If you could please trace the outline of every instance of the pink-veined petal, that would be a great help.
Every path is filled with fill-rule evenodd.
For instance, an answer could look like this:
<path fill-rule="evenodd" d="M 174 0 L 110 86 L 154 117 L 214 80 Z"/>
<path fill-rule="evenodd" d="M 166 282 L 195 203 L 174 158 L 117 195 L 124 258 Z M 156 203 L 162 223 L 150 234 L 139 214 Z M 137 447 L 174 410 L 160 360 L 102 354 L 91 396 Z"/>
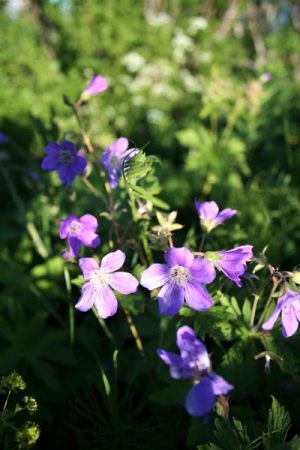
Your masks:
<path fill-rule="evenodd" d="M 97 288 L 97 295 L 95 301 L 95 305 L 99 315 L 101 318 L 105 319 L 115 314 L 117 310 L 118 306 L 118 304 L 115 296 L 112 291 L 108 286 L 98 284 Z"/>
<path fill-rule="evenodd" d="M 169 316 L 174 316 L 184 304 L 184 289 L 173 282 L 167 282 L 162 288 L 159 293 L 157 298 L 158 298 L 160 313 Z"/>
<path fill-rule="evenodd" d="M 99 270 L 99 265 L 97 261 L 93 258 L 80 258 L 79 261 L 79 265 L 83 273 L 83 277 L 84 279 L 88 279 L 92 277 L 93 274 Z"/>
<path fill-rule="evenodd" d="M 108 253 L 108 254 L 104 256 L 101 262 L 101 268 L 109 273 L 114 272 L 120 268 L 124 264 L 126 257 L 125 253 L 120 250 L 116 250 L 116 251 Z"/>
<path fill-rule="evenodd" d="M 155 263 L 141 273 L 141 285 L 146 288 L 150 290 L 153 290 L 163 285 L 168 281 L 170 277 L 169 273 L 169 269 L 167 265 Z"/>
<path fill-rule="evenodd" d="M 119 292 L 123 294 L 130 294 L 136 292 L 139 283 L 137 279 L 132 275 L 130 273 L 124 272 L 116 272 L 108 275 L 108 282 L 111 287 Z"/>

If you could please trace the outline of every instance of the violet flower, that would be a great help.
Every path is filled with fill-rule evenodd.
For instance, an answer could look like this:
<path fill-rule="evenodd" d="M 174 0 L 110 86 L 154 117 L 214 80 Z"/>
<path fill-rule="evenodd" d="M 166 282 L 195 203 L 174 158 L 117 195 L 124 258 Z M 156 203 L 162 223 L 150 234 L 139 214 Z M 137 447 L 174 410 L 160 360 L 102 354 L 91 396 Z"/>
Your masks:
<path fill-rule="evenodd" d="M 129 144 L 128 139 L 124 137 L 121 137 L 115 141 L 103 152 L 102 157 L 102 163 L 108 173 L 111 188 L 116 188 L 118 184 L 119 180 L 119 176 L 121 175 L 123 162 L 126 157 L 132 157 L 137 153 L 138 149 L 128 149 Z"/>
<path fill-rule="evenodd" d="M 264 330 L 268 330 L 272 329 L 281 312 L 282 329 L 282 333 L 285 338 L 292 336 L 297 330 L 300 319 L 300 292 L 293 291 L 287 288 L 285 293 L 279 300 L 273 312 L 267 321 L 263 323 L 262 328 Z"/>
<path fill-rule="evenodd" d="M 46 146 L 45 151 L 47 155 L 42 162 L 41 166 L 43 170 L 52 171 L 58 171 L 59 177 L 63 184 L 71 184 L 75 178 L 77 174 L 82 174 L 86 168 L 87 162 L 82 156 L 79 156 L 73 143 L 69 141 L 64 141 L 59 144 L 55 142 L 51 142 Z"/>
<path fill-rule="evenodd" d="M 125 272 L 116 272 L 124 263 L 126 256 L 122 251 L 118 250 L 110 253 L 103 257 L 100 267 L 95 258 L 79 258 L 79 265 L 83 273 L 84 279 L 89 281 L 82 286 L 82 294 L 74 308 L 80 311 L 85 312 L 95 306 L 100 317 L 104 319 L 113 315 L 117 312 L 118 304 L 116 298 L 112 290 L 113 289 L 123 294 L 130 294 L 136 292 L 138 284 L 137 279 L 129 273 Z"/>
<path fill-rule="evenodd" d="M 246 262 L 250 261 L 253 257 L 252 248 L 254 247 L 250 245 L 245 245 L 226 251 L 208 252 L 203 256 L 213 263 L 217 268 L 223 272 L 225 276 L 234 282 L 238 287 L 242 287 L 242 282 L 240 278 L 247 270 L 247 266 Z"/>
<path fill-rule="evenodd" d="M 61 221 L 60 226 L 60 239 L 67 239 L 68 247 L 68 252 L 63 252 L 63 257 L 66 259 L 70 257 L 77 257 L 80 251 L 80 245 L 82 244 L 89 247 L 96 248 L 101 242 L 99 237 L 96 233 L 98 225 L 97 219 L 93 216 L 89 214 L 86 214 L 79 218 L 73 215 L 69 215 L 66 219 Z"/>
<path fill-rule="evenodd" d="M 238 211 L 227 208 L 219 212 L 219 208 L 216 202 L 212 201 L 205 202 L 201 203 L 197 200 L 195 200 L 195 205 L 198 215 L 200 219 L 201 225 L 206 233 L 208 233 L 217 226 L 225 221 L 229 219 L 237 213 Z"/>
<path fill-rule="evenodd" d="M 213 305 L 213 301 L 204 285 L 210 283 L 214 280 L 216 275 L 215 270 L 212 263 L 200 257 L 195 258 L 187 248 L 171 248 L 165 253 L 164 258 L 167 264 L 154 264 L 141 273 L 141 285 L 151 290 L 162 287 L 158 294 L 158 298 L 160 313 L 169 316 L 175 315 L 183 305 L 185 299 L 189 307 L 198 311 L 202 311 L 209 308 Z"/>
<path fill-rule="evenodd" d="M 226 381 L 220 376 L 211 372 L 211 362 L 205 345 L 197 338 L 193 329 L 187 326 L 182 326 L 177 331 L 177 345 L 180 351 L 180 355 L 160 349 L 156 350 L 158 355 L 164 363 L 170 366 L 170 377 L 177 379 L 183 378 L 186 379 L 190 378 L 198 382 L 190 388 L 185 401 L 185 407 L 188 413 L 193 416 L 202 416 L 206 415 L 212 411 L 216 401 L 216 397 L 220 395 L 227 395 L 234 387 Z"/>
<path fill-rule="evenodd" d="M 9 140 L 7 135 L 0 131 L 0 144 L 3 143 L 9 142 L 7 141 Z"/>
<path fill-rule="evenodd" d="M 106 79 L 99 75 L 97 75 L 93 77 L 93 78 L 89 83 L 83 92 L 81 96 L 82 99 L 85 100 L 89 99 L 90 97 L 95 96 L 101 92 L 105 91 L 108 87 L 108 83 Z"/>

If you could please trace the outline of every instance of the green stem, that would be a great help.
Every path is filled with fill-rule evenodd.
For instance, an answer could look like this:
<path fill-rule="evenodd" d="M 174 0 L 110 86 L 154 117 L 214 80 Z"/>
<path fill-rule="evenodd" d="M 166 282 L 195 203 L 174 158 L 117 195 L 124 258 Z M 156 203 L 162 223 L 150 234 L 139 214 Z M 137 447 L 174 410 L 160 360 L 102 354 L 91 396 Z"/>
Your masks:
<path fill-rule="evenodd" d="M 201 239 L 199 248 L 199 252 L 202 252 L 205 242 L 207 235 L 206 233 L 203 233 Z"/>
<path fill-rule="evenodd" d="M 68 294 L 69 312 L 69 332 L 70 346 L 72 347 L 74 343 L 75 337 L 75 328 L 74 311 L 74 307 L 71 298 L 71 283 L 69 271 L 66 265 L 64 268 L 64 273 L 66 289 Z"/>
<path fill-rule="evenodd" d="M 100 318 L 98 313 L 95 307 L 93 305 L 92 310 L 93 312 L 103 330 L 105 334 L 108 338 L 114 345 L 116 348 L 114 337 L 113 335 L 107 326 L 104 319 Z"/>
<path fill-rule="evenodd" d="M 273 286 L 270 293 L 266 303 L 259 320 L 257 325 L 258 329 L 261 325 L 264 319 L 264 316 L 270 305 L 273 299 L 273 296 L 281 280 L 274 280 L 273 282 Z"/>

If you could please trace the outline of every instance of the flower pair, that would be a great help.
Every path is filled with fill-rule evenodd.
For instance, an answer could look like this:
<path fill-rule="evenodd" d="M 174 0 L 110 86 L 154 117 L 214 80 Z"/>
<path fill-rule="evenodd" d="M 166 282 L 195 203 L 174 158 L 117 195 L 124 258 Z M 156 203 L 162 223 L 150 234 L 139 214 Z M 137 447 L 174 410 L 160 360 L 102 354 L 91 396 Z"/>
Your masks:
<path fill-rule="evenodd" d="M 188 413 L 193 416 L 204 416 L 208 414 L 213 410 L 217 397 L 221 395 L 227 395 L 234 387 L 220 376 L 212 372 L 210 359 L 205 345 L 197 338 L 193 329 L 187 326 L 182 326 L 177 331 L 177 346 L 180 351 L 180 355 L 158 348 L 157 353 L 164 363 L 170 366 L 170 374 L 173 379 L 190 379 L 194 380 L 194 384 L 190 389 L 185 400 L 185 407 Z"/>

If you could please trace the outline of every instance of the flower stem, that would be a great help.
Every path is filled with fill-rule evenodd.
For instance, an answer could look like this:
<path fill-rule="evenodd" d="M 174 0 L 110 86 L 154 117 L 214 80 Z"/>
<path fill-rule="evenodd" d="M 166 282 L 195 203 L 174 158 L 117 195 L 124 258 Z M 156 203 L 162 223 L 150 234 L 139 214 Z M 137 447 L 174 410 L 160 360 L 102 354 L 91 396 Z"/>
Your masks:
<path fill-rule="evenodd" d="M 144 362 L 146 368 L 150 376 L 152 377 L 151 370 L 147 359 L 144 350 L 143 344 L 133 320 L 132 316 L 129 311 L 125 308 L 123 308 L 127 321 L 130 331 L 135 341 L 136 346 Z"/>
<path fill-rule="evenodd" d="M 281 281 L 282 280 L 274 279 L 273 280 L 273 286 L 271 290 L 268 298 L 266 303 L 259 320 L 257 325 L 258 329 L 261 325 L 264 319 L 264 316 L 270 305 L 273 299 L 273 296 L 277 288 Z"/>
<path fill-rule="evenodd" d="M 199 252 L 202 252 L 204 245 L 207 235 L 206 233 L 203 233 L 201 239 L 199 248 Z"/>
<path fill-rule="evenodd" d="M 108 338 L 115 346 L 116 348 L 114 337 L 113 335 L 107 326 L 104 319 L 100 318 L 98 313 L 95 307 L 93 305 L 92 310 L 93 312 L 98 321 L 104 332 Z"/>

